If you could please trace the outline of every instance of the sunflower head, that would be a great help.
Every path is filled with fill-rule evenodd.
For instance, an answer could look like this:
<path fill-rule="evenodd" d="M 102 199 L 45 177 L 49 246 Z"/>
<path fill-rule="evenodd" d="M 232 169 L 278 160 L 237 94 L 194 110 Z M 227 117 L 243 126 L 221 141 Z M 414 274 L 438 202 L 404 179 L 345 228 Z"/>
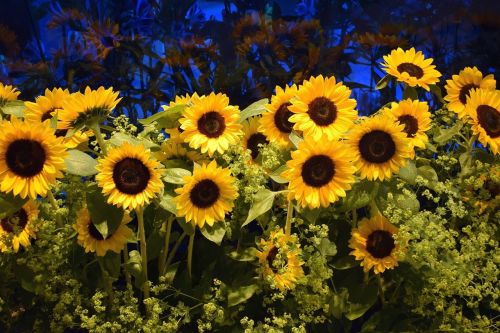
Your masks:
<path fill-rule="evenodd" d="M 162 142 L 160 151 L 154 152 L 153 155 L 158 161 L 163 162 L 167 161 L 171 159 L 178 159 L 183 160 L 192 164 L 197 163 L 199 164 L 205 161 L 204 156 L 197 152 L 198 151 L 189 150 L 183 147 L 182 144 L 172 142 L 169 140 Z"/>
<path fill-rule="evenodd" d="M 390 108 L 383 109 L 382 112 L 388 116 L 392 116 L 394 120 L 403 125 L 404 125 L 404 131 L 406 134 L 412 147 L 425 148 L 428 141 L 426 131 L 430 129 L 431 125 L 431 116 L 427 102 L 421 102 L 417 100 L 407 99 L 397 103 L 391 103 Z M 412 149 L 412 158 L 415 152 Z"/>
<path fill-rule="evenodd" d="M 289 289 L 293 289 L 300 280 L 304 276 L 304 272 L 302 268 L 303 262 L 301 258 L 301 251 L 299 242 L 295 235 L 286 235 L 281 228 L 271 232 L 269 239 L 261 239 L 259 246 L 260 250 L 256 253 L 259 260 L 261 276 L 273 287 L 282 291 Z"/>
<path fill-rule="evenodd" d="M 0 82 L 0 106 L 6 105 L 4 104 L 7 103 L 7 102 L 17 100 L 18 97 L 20 93 L 16 88 L 11 85 L 4 85 L 4 84 Z"/>
<path fill-rule="evenodd" d="M 356 103 L 355 99 L 350 99 L 351 90 L 345 86 L 340 82 L 337 83 L 334 76 L 325 78 L 321 75 L 317 77 L 313 77 L 305 81 L 299 88 L 296 97 L 292 102 L 290 109 L 294 114 L 288 119 L 294 124 L 293 128 L 298 131 L 302 131 L 305 137 L 309 137 L 317 142 L 324 136 L 329 140 L 336 140 L 353 125 L 354 120 L 357 118 Z"/>
<path fill-rule="evenodd" d="M 473 89 L 467 99 L 466 107 L 465 111 L 468 116 L 472 125 L 473 134 L 478 135 L 479 141 L 485 146 L 489 147 L 493 154 L 498 154 L 500 146 L 500 90 L 493 90 Z"/>
<path fill-rule="evenodd" d="M 460 71 L 458 75 L 453 75 L 451 79 L 446 81 L 446 85 L 445 87 L 447 94 L 444 98 L 448 103 L 448 109 L 456 113 L 460 119 L 464 118 L 466 115 L 465 108 L 467 100 L 471 90 L 479 88 L 486 90 L 496 90 L 496 81 L 492 74 L 483 77 L 483 74 L 475 67 L 467 67 Z"/>
<path fill-rule="evenodd" d="M 398 228 L 393 225 L 382 215 L 378 214 L 369 219 L 365 218 L 361 221 L 358 227 L 352 230 L 352 235 L 348 246 L 354 250 L 350 253 L 358 260 L 360 260 L 365 272 L 374 269 L 375 274 L 383 273 L 387 269 L 391 269 L 398 266 L 398 256 L 400 251 L 400 247 L 396 242 L 393 236 L 398 233 Z"/>
<path fill-rule="evenodd" d="M 354 174 L 357 170 L 352 163 L 354 156 L 343 142 L 333 141 L 326 145 L 318 145 L 317 142 L 306 139 L 300 143 L 298 150 L 292 151 L 292 159 L 287 162 L 288 169 L 282 175 L 289 180 L 289 199 L 295 199 L 304 207 L 309 206 L 310 208 L 327 207 L 332 203 L 337 201 L 341 197 L 347 195 L 345 191 L 350 189 L 355 180 Z"/>
<path fill-rule="evenodd" d="M 139 145 L 135 146 L 125 142 L 122 146 L 111 149 L 104 157 L 99 159 L 99 163 L 95 168 L 100 172 L 96 175 L 96 179 L 104 194 L 108 196 L 108 203 L 127 209 L 137 209 L 149 203 L 151 199 L 161 192 L 164 186 L 160 178 L 163 172 L 162 164 L 152 157 L 150 151 L 145 149 L 143 145 Z"/>
<path fill-rule="evenodd" d="M 207 153 L 211 158 L 216 151 L 222 154 L 230 145 L 237 144 L 242 133 L 242 126 L 238 123 L 240 115 L 238 107 L 229 105 L 229 98 L 225 95 L 212 93 L 202 98 L 192 98 L 192 105 L 185 109 L 183 116 L 179 121 L 181 124 L 181 129 L 184 131 L 181 136 L 185 142 L 189 143 L 189 146 L 195 149 L 200 148 L 202 153 Z"/>
<path fill-rule="evenodd" d="M 37 221 L 39 211 L 36 202 L 32 200 L 28 200 L 21 209 L 7 217 L 0 219 L 0 252 L 6 252 L 11 251 L 18 252 L 20 246 L 26 247 L 30 247 L 30 238 L 35 238 L 35 234 L 37 230 L 36 220 Z"/>
<path fill-rule="evenodd" d="M 114 92 L 112 88 L 105 89 L 104 87 L 100 87 L 96 90 L 92 90 L 90 87 L 86 87 L 84 93 L 78 92 L 72 94 L 63 101 L 63 105 L 61 110 L 58 114 L 58 121 L 60 122 L 58 128 L 63 129 L 67 129 L 88 125 L 92 122 L 101 121 L 111 113 L 121 99 L 118 96 L 119 92 Z"/>
<path fill-rule="evenodd" d="M 203 228 L 206 223 L 211 226 L 217 221 L 223 221 L 226 213 L 231 211 L 234 205 L 234 201 L 238 196 L 237 188 L 234 184 L 235 180 L 231 175 L 229 169 L 218 167 L 215 161 L 211 161 L 208 165 L 203 163 L 201 167 L 195 167 L 192 175 L 184 177 L 184 186 L 175 190 L 178 195 L 174 199 L 177 209 L 178 216 L 185 217 L 186 221 Z"/>
<path fill-rule="evenodd" d="M 34 199 L 39 195 L 45 196 L 51 185 L 55 183 L 57 178 L 63 177 L 62 171 L 65 167 L 64 159 L 67 155 L 62 138 L 55 138 L 54 129 L 42 123 L 31 123 L 19 120 L 13 116 L 10 121 L 5 121 L 0 124 L 0 191 L 5 192 L 10 192 L 23 198 L 29 196 Z"/>
<path fill-rule="evenodd" d="M 259 129 L 267 138 L 271 142 L 275 142 L 282 147 L 291 147 L 291 143 L 289 139 L 289 134 L 292 132 L 293 126 L 289 119 L 294 114 L 288 109 L 291 105 L 290 101 L 297 93 L 297 87 L 295 84 L 291 86 L 286 86 L 284 90 L 281 87 L 277 86 L 275 95 L 272 96 L 270 104 L 266 105 L 267 112 L 265 112 L 260 120 L 260 125 Z"/>
<path fill-rule="evenodd" d="M 95 226 L 91 218 L 90 213 L 87 208 L 83 208 L 77 212 L 76 223 L 72 226 L 77 233 L 77 241 L 85 250 L 85 252 L 95 252 L 99 256 L 104 256 L 108 250 L 118 253 L 123 249 L 127 242 L 129 240 L 133 239 L 133 231 L 126 226 L 131 220 L 130 216 L 126 212 L 121 222 L 115 230 L 111 230 L 105 239 L 103 236 Z"/>
<path fill-rule="evenodd" d="M 397 173 L 401 167 L 406 164 L 406 160 L 412 156 L 412 147 L 402 124 L 395 122 L 392 117 L 383 114 L 381 115 L 366 119 L 352 129 L 348 136 L 351 149 L 355 156 L 355 164 L 360 172 L 361 178 L 366 178 L 370 180 L 374 180 L 378 179 L 382 180 L 390 178 L 393 173 Z"/>
<path fill-rule="evenodd" d="M 266 137 L 259 129 L 259 118 L 254 117 L 244 122 L 243 127 L 244 136 L 243 141 L 243 146 L 245 150 L 250 150 L 250 155 L 252 160 L 255 160 L 259 154 L 261 146 L 268 144 L 269 142 Z"/>
<path fill-rule="evenodd" d="M 63 102 L 70 94 L 68 90 L 59 88 L 55 88 L 51 90 L 46 89 L 43 95 L 36 98 L 35 102 L 25 102 L 26 110 L 24 115 L 26 120 L 37 122 L 43 122 L 52 118 L 57 111 L 62 108 Z"/>
<path fill-rule="evenodd" d="M 388 55 L 382 56 L 385 62 L 383 63 L 384 69 L 387 73 L 393 76 L 399 81 L 407 84 L 412 87 L 419 86 L 428 91 L 430 90 L 429 86 L 438 82 L 441 75 L 442 74 L 435 69 L 435 65 L 432 65 L 433 59 L 431 58 L 426 59 L 421 51 L 416 52 L 414 48 L 406 51 L 400 48 L 394 50 Z"/>

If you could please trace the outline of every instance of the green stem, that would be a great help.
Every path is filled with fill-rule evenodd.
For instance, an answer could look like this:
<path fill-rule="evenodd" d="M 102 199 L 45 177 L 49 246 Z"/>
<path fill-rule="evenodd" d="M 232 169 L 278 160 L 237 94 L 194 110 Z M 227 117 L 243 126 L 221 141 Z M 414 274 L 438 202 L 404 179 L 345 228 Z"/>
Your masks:
<path fill-rule="evenodd" d="M 352 222 L 354 227 L 358 226 L 357 225 L 358 216 L 357 215 L 357 211 L 358 210 L 354 209 L 352 211 Z"/>
<path fill-rule="evenodd" d="M 104 154 L 107 154 L 107 150 L 106 143 L 101 132 L 100 127 L 98 123 L 95 123 L 91 125 L 90 128 L 93 132 L 99 145 L 101 149 Z"/>
<path fill-rule="evenodd" d="M 380 211 L 377 206 L 374 199 L 372 199 L 369 204 L 370 208 L 370 215 L 373 216 L 379 213 Z"/>
<path fill-rule="evenodd" d="M 128 290 L 132 290 L 132 285 L 131 276 L 127 269 L 124 270 L 125 275 L 127 288 Z M 130 262 L 129 261 L 129 256 L 127 244 L 126 243 L 123 249 L 123 255 L 124 263 Z"/>
<path fill-rule="evenodd" d="M 293 207 L 292 200 L 289 200 L 288 203 L 285 228 L 285 233 L 286 235 L 290 235 L 291 233 L 291 228 L 293 213 Z"/>
<path fill-rule="evenodd" d="M 379 289 L 379 294 L 382 306 L 384 306 L 385 302 L 385 297 L 384 293 L 383 284 L 382 278 L 380 274 L 377 274 L 378 283 Z"/>
<path fill-rule="evenodd" d="M 168 257 L 169 250 L 169 246 L 171 234 L 172 225 L 175 218 L 175 216 L 170 216 L 167 221 L 165 238 L 164 245 L 163 249 L 160 255 L 159 262 L 159 275 L 162 276 L 166 273 L 166 261 Z"/>
<path fill-rule="evenodd" d="M 108 311 L 111 311 L 113 304 L 114 296 L 112 283 L 112 279 L 108 272 L 105 268 L 103 262 L 103 257 L 98 257 L 97 260 L 101 269 L 105 283 L 105 287 L 108 295 L 108 307 L 109 305 Z"/>
<path fill-rule="evenodd" d="M 194 240 L 196 231 L 191 235 L 189 236 L 188 255 L 187 261 L 188 267 L 188 273 L 189 279 L 192 279 L 192 259 L 194 244 Z"/>
<path fill-rule="evenodd" d="M 55 211 L 55 215 L 56 221 L 58 227 L 63 227 L 63 224 L 62 219 L 59 213 L 57 212 L 59 208 L 58 204 L 51 190 L 50 190 L 47 192 L 49 200 L 53 210 Z"/>
<path fill-rule="evenodd" d="M 187 235 L 186 231 L 185 233 L 184 231 L 183 234 L 179 237 L 174 245 L 174 246 L 168 257 L 167 261 L 165 265 L 165 272 L 169 271 L 168 270 L 168 268 L 173 260 L 178 249 L 184 239 Z"/>
<path fill-rule="evenodd" d="M 143 288 L 144 298 L 146 299 L 150 297 L 150 293 L 148 280 L 147 261 L 147 247 L 145 233 L 144 223 L 143 208 L 137 208 L 136 211 L 138 221 L 139 233 L 140 246 L 141 258 L 143 273 L 144 278 L 145 282 L 144 281 Z"/>

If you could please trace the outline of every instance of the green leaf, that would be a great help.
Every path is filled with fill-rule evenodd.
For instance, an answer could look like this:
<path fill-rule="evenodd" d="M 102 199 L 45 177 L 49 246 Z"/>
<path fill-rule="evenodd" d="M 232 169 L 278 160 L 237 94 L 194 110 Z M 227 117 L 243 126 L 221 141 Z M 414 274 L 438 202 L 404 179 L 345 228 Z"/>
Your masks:
<path fill-rule="evenodd" d="M 415 181 L 417 174 L 417 169 L 414 162 L 412 160 L 408 160 L 405 166 L 404 167 L 400 169 L 398 174 L 400 178 L 404 180 L 408 183 L 412 185 L 415 185 Z"/>
<path fill-rule="evenodd" d="M 228 307 L 231 307 L 240 304 L 244 302 L 253 296 L 254 293 L 258 290 L 258 286 L 255 284 L 249 284 L 251 285 L 237 286 L 236 286 L 232 288 L 228 288 Z"/>
<path fill-rule="evenodd" d="M 172 284 L 173 282 L 179 266 L 180 265 L 180 261 L 173 264 L 169 265 L 164 277 L 166 283 Z"/>
<path fill-rule="evenodd" d="M 440 145 L 444 145 L 444 144 L 448 143 L 449 140 L 459 133 L 463 126 L 463 122 L 459 121 L 457 121 L 452 127 L 448 128 L 445 129 L 441 128 L 438 129 L 438 133 L 434 136 L 433 140 Z"/>
<path fill-rule="evenodd" d="M 442 96 L 442 92 L 440 87 L 436 85 L 429 85 L 430 90 L 438 99 L 442 104 L 446 103 Z"/>
<path fill-rule="evenodd" d="M 199 229 L 204 237 L 220 246 L 226 232 L 226 230 L 223 222 L 215 222 L 213 226 L 209 226 L 208 224 L 205 224 L 203 228 Z"/>
<path fill-rule="evenodd" d="M 118 278 L 120 274 L 121 256 L 119 253 L 111 252 L 113 251 L 108 251 L 104 257 L 103 256 L 103 260 L 104 266 L 109 275 L 114 278 Z"/>
<path fill-rule="evenodd" d="M 196 230 L 194 225 L 191 223 L 185 222 L 187 221 L 183 218 L 179 218 L 175 219 L 177 220 L 179 225 L 188 236 L 190 236 L 194 234 Z"/>
<path fill-rule="evenodd" d="M 426 180 L 427 180 L 431 183 L 434 183 L 438 181 L 438 176 L 436 172 L 431 166 L 425 165 L 424 166 L 418 167 L 417 170 L 417 174 Z"/>
<path fill-rule="evenodd" d="M 28 201 L 28 198 L 23 199 L 17 196 L 15 196 L 11 193 L 10 192 L 8 193 L 0 193 L 0 219 L 2 219 L 15 213 Z"/>
<path fill-rule="evenodd" d="M 26 109 L 24 101 L 18 100 L 13 100 L 15 101 L 10 101 L 1 107 L 1 111 L 5 114 L 13 115 L 18 118 L 22 118 L 24 115 L 24 110 Z"/>
<path fill-rule="evenodd" d="M 241 111 L 240 116 L 240 123 L 251 117 L 259 115 L 265 112 L 266 111 L 265 107 L 269 102 L 270 101 L 266 98 L 259 100 L 251 104 L 243 110 Z"/>
<path fill-rule="evenodd" d="M 66 167 L 66 171 L 71 174 L 81 176 L 91 176 L 97 174 L 96 166 L 98 162 L 93 158 L 87 154 L 81 151 L 75 149 L 67 150 L 68 154 L 65 160 Z"/>
<path fill-rule="evenodd" d="M 105 239 L 116 230 L 121 223 L 124 213 L 122 209 L 107 203 L 107 199 L 103 195 L 100 188 L 95 183 L 89 187 L 86 200 L 87 205 L 93 224 Z"/>
<path fill-rule="evenodd" d="M 334 260 L 332 264 L 333 268 L 334 268 L 338 270 L 344 270 L 359 266 L 359 261 L 356 261 L 354 256 L 350 255 L 346 255 L 341 257 Z"/>
<path fill-rule="evenodd" d="M 140 119 L 139 122 L 144 125 L 148 125 L 156 122 L 160 128 L 175 128 L 179 126 L 178 120 L 182 115 L 182 113 L 186 107 L 185 103 L 180 105 L 177 105 L 169 108 L 165 111 L 158 112 L 150 117 L 144 119 Z"/>
<path fill-rule="evenodd" d="M 290 140 L 296 148 L 298 148 L 300 143 L 300 141 L 301 143 L 304 139 L 297 134 L 297 132 L 293 131 L 289 134 L 289 138 Z"/>
<path fill-rule="evenodd" d="M 353 288 L 348 288 L 349 294 L 349 302 L 345 316 L 350 320 L 354 320 L 364 315 L 375 303 L 377 299 L 378 295 L 378 287 L 376 281 L 372 280 L 369 284 L 358 284 Z"/>
<path fill-rule="evenodd" d="M 249 210 L 248 216 L 244 223 L 243 223 L 241 227 L 245 226 L 251 222 L 259 216 L 265 213 L 273 207 L 274 197 L 278 194 L 284 191 L 274 192 L 267 189 L 260 189 L 254 196 L 252 205 Z"/>
<path fill-rule="evenodd" d="M 394 197 L 396 206 L 404 210 L 408 210 L 414 213 L 418 212 L 420 208 L 420 204 L 418 200 L 415 197 L 402 194 L 395 194 Z"/>
<path fill-rule="evenodd" d="M 257 249 L 253 247 L 244 248 L 243 250 L 237 251 L 230 247 L 225 250 L 233 250 L 229 252 L 227 252 L 227 255 L 232 259 L 238 261 L 246 262 L 249 261 L 254 261 L 256 258 Z"/>
<path fill-rule="evenodd" d="M 335 244 L 328 239 L 326 238 L 322 238 L 320 243 L 319 248 L 320 253 L 324 256 L 335 256 L 337 253 L 337 249 Z"/>
<path fill-rule="evenodd" d="M 390 81 L 392 77 L 390 76 L 392 75 L 387 74 L 381 79 L 377 82 L 375 89 L 378 90 L 385 88 Z"/>
<path fill-rule="evenodd" d="M 163 178 L 164 181 L 168 183 L 177 184 L 184 184 L 184 182 L 183 177 L 190 176 L 191 172 L 188 170 L 181 168 L 169 168 L 171 169 L 166 169 Z"/>
<path fill-rule="evenodd" d="M 418 95 L 417 90 L 413 87 L 406 85 L 404 90 L 403 93 L 403 99 L 407 99 L 409 98 L 413 100 L 418 100 Z"/>
<path fill-rule="evenodd" d="M 116 132 L 118 133 L 113 134 L 109 140 L 109 142 L 113 145 L 118 147 L 124 144 L 124 143 L 128 143 L 134 145 L 141 145 L 141 144 L 146 148 L 158 148 L 159 146 L 149 140 L 144 139 L 142 140 L 137 138 L 121 132 Z"/>
<path fill-rule="evenodd" d="M 159 206 L 165 210 L 174 214 L 175 216 L 177 213 L 176 205 L 172 197 L 174 196 L 169 195 L 171 194 L 165 193 L 162 198 L 160 202 L 159 201 Z"/>
<path fill-rule="evenodd" d="M 129 252 L 129 260 L 124 264 L 125 268 L 125 270 L 131 274 L 135 279 L 134 285 L 140 289 L 145 281 L 145 278 L 143 273 L 142 264 L 142 259 L 140 254 L 138 250 L 133 250 Z"/>
<path fill-rule="evenodd" d="M 352 189 L 348 192 L 346 197 L 344 197 L 343 201 L 342 210 L 347 211 L 361 208 L 366 206 L 376 195 L 378 191 L 378 187 L 376 182 L 367 181 L 367 179 L 353 185 Z"/>
<path fill-rule="evenodd" d="M 348 293 L 347 289 L 342 288 L 340 292 L 341 293 L 334 293 L 330 301 L 330 311 L 333 316 L 338 319 L 341 319 L 342 315 L 345 311 L 347 306 Z"/>
<path fill-rule="evenodd" d="M 275 182 L 279 184 L 285 184 L 289 182 L 289 181 L 281 176 L 282 172 L 283 172 L 288 169 L 286 165 L 283 165 L 274 170 L 269 174 L 269 177 Z"/>

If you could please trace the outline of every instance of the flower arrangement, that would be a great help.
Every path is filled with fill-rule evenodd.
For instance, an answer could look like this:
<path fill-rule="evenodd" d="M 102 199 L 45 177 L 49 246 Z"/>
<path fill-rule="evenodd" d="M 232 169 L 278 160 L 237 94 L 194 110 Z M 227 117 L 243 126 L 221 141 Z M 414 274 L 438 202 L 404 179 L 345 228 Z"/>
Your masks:
<path fill-rule="evenodd" d="M 70 331 L 109 332 L 374 332 L 467 331 L 495 332 L 499 327 L 499 195 L 500 95 L 494 77 L 469 66 L 446 82 L 444 99 L 437 84 L 441 75 L 429 59 L 414 49 L 397 49 L 384 57 L 386 74 L 376 88 L 400 84 L 404 99 L 383 105 L 374 115 L 359 118 L 349 87 L 333 77 L 312 76 L 298 85 L 276 87 L 274 96 L 257 101 L 241 111 L 224 93 L 180 95 L 160 112 L 133 125 L 124 114 L 113 118 L 111 111 L 122 101 L 117 90 L 101 87 L 72 93 L 61 88 L 48 89 L 34 101 L 19 102 L 17 89 L 0 83 L 0 310 L 1 330 L 20 332 Z M 241 22 L 239 35 L 252 34 L 258 18 Z M 431 106 L 420 97 L 432 92 L 442 104 Z M 95 33 L 115 34 L 112 24 L 107 29 L 95 27 Z M 109 52 L 103 47 L 102 58 Z"/>

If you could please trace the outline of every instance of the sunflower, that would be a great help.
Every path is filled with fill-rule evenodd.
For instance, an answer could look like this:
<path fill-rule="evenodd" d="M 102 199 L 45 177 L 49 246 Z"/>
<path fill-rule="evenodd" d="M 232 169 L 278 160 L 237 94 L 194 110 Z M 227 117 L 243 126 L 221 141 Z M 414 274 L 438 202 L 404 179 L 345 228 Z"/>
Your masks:
<path fill-rule="evenodd" d="M 91 252 L 96 252 L 97 256 L 103 256 L 110 250 L 119 254 L 126 244 L 128 240 L 133 238 L 133 231 L 125 225 L 131 221 L 130 216 L 126 212 L 119 226 L 104 238 L 92 222 L 90 214 L 87 208 L 83 208 L 78 211 L 77 215 L 76 222 L 73 226 L 74 230 L 78 233 L 77 240 L 78 244 L 84 248 L 86 253 Z"/>
<path fill-rule="evenodd" d="M 417 100 L 408 99 L 397 103 L 392 103 L 390 108 L 383 109 L 383 112 L 393 117 L 398 122 L 404 125 L 404 131 L 409 139 L 412 150 L 412 157 L 414 157 L 414 147 L 425 148 L 428 141 L 428 138 L 425 132 L 431 128 L 431 116 L 427 102 L 421 102 Z"/>
<path fill-rule="evenodd" d="M 271 286 L 280 290 L 293 289 L 300 279 L 304 277 L 304 272 L 302 268 L 303 262 L 301 259 L 301 251 L 299 242 L 295 235 L 285 235 L 282 229 L 272 231 L 268 240 L 261 239 L 260 244 L 261 251 L 256 252 L 261 266 L 261 273 L 264 278 L 271 283 Z"/>
<path fill-rule="evenodd" d="M 479 137 L 479 141 L 485 146 L 489 146 L 490 150 L 497 155 L 500 147 L 500 90 L 493 90 L 473 89 L 467 97 L 465 112 L 471 119 L 473 133 Z"/>
<path fill-rule="evenodd" d="M 465 115 L 466 117 L 465 109 L 467 98 L 472 89 L 480 88 L 486 90 L 496 90 L 496 82 L 492 74 L 483 77 L 483 74 L 475 67 L 467 67 L 460 71 L 458 75 L 453 75 L 451 80 L 446 80 L 447 83 L 445 87 L 447 94 L 444 98 L 448 103 L 448 109 L 456 113 L 461 120 Z"/>
<path fill-rule="evenodd" d="M 61 110 L 63 102 L 70 94 L 67 89 L 55 88 L 51 90 L 46 89 L 44 95 L 36 98 L 35 103 L 31 102 L 25 102 L 26 108 L 24 116 L 28 121 L 39 122 L 43 122 L 53 117 L 60 108 Z M 88 135 L 81 131 L 76 131 L 73 135 L 66 137 L 68 130 L 58 129 L 55 133 L 56 137 L 63 137 L 65 146 L 69 149 L 77 147 L 81 143 L 88 141 Z"/>
<path fill-rule="evenodd" d="M 170 159 L 179 159 L 194 162 L 198 164 L 205 160 L 203 156 L 197 152 L 192 150 L 188 150 L 180 144 L 171 142 L 170 140 L 162 142 L 160 151 L 154 152 L 153 155 L 159 162 L 164 162 Z"/>
<path fill-rule="evenodd" d="M 62 170 L 66 168 L 64 160 L 66 153 L 62 138 L 55 138 L 54 129 L 41 123 L 31 123 L 19 120 L 13 116 L 10 121 L 5 121 L 0 124 L 0 191 L 5 192 L 10 192 L 23 198 L 29 196 L 34 199 L 39 195 L 45 196 L 51 185 L 55 183 L 57 178 L 63 177 Z"/>
<path fill-rule="evenodd" d="M 91 90 L 90 87 L 86 87 L 84 93 L 77 92 L 72 94 L 63 101 L 63 106 L 58 115 L 58 129 L 66 130 L 84 125 L 95 119 L 98 120 L 101 118 L 105 117 L 114 109 L 121 99 L 118 96 L 119 92 L 114 92 L 112 88 L 104 89 L 104 87 L 100 87 L 96 90 Z"/>
<path fill-rule="evenodd" d="M 290 101 L 297 93 L 297 87 L 295 84 L 291 86 L 286 86 L 284 90 L 280 87 L 276 85 L 276 93 L 271 98 L 271 103 L 265 106 L 268 112 L 265 112 L 260 120 L 260 125 L 259 129 L 267 138 L 270 142 L 274 142 L 283 147 L 290 147 L 291 143 L 289 139 L 289 135 L 292 131 L 293 125 L 289 120 L 293 113 L 288 109 L 291 104 Z"/>
<path fill-rule="evenodd" d="M 355 119 L 357 118 L 356 103 L 355 99 L 350 99 L 351 90 L 342 84 L 341 82 L 337 83 L 334 76 L 325 78 L 321 75 L 317 77 L 313 77 L 306 81 L 299 87 L 296 99 L 292 100 L 292 104 L 289 108 L 294 114 L 289 118 L 290 122 L 295 123 L 293 129 L 303 131 L 304 137 L 308 137 L 319 142 L 324 134 L 328 140 L 333 140 L 337 139 L 352 126 Z"/>
<path fill-rule="evenodd" d="M 355 180 L 354 176 L 356 169 L 352 162 L 355 158 L 344 143 L 338 141 L 334 141 L 322 145 L 308 139 L 300 142 L 298 150 L 292 151 L 292 159 L 287 162 L 288 169 L 283 173 L 283 177 L 289 180 L 289 199 L 295 199 L 304 207 L 309 206 L 310 208 L 327 207 L 332 203 L 345 196 L 345 191 L 350 189 Z"/>
<path fill-rule="evenodd" d="M 20 245 L 26 248 L 30 246 L 30 238 L 35 238 L 35 234 L 37 230 L 36 221 L 37 220 L 39 211 L 36 202 L 32 200 L 28 200 L 21 209 L 11 215 L 0 220 L 0 251 L 5 252 L 10 251 L 10 247 L 11 245 L 14 252 L 18 252 Z"/>
<path fill-rule="evenodd" d="M 92 44 L 93 44 L 96 50 L 97 56 L 100 59 L 105 59 L 108 55 L 111 50 L 120 46 L 120 41 L 124 39 L 119 33 L 119 24 L 113 22 L 109 19 L 108 19 L 102 23 L 98 22 L 93 22 L 90 26 L 88 30 L 83 35 L 86 40 Z"/>
<path fill-rule="evenodd" d="M 349 247 L 353 249 L 350 254 L 354 256 L 356 260 L 361 260 L 364 271 L 367 272 L 374 267 L 375 274 L 383 273 L 387 269 L 391 269 L 398 266 L 398 259 L 397 255 L 400 250 L 399 245 L 394 240 L 393 235 L 398 233 L 398 228 L 393 225 L 382 215 L 378 214 L 369 219 L 365 218 L 361 221 L 358 227 L 352 230 L 352 236 L 349 242 Z"/>
<path fill-rule="evenodd" d="M 406 163 L 406 159 L 412 157 L 412 149 L 410 142 L 404 129 L 404 125 L 394 122 L 393 118 L 383 114 L 379 116 L 368 118 L 353 128 L 348 136 L 349 140 L 349 144 L 355 156 L 355 164 L 360 172 L 362 178 L 366 178 L 370 180 L 374 180 L 378 179 L 382 180 L 390 178 L 392 174 L 398 172 L 401 167 Z"/>
<path fill-rule="evenodd" d="M 433 59 L 431 58 L 425 59 L 421 51 L 416 52 L 414 48 L 406 51 L 400 48 L 394 50 L 388 55 L 382 56 L 385 62 L 383 63 L 384 69 L 387 73 L 395 77 L 398 81 L 407 83 L 410 87 L 420 86 L 428 91 L 430 90 L 429 86 L 438 82 L 442 74 L 435 69 L 435 65 L 432 65 Z"/>
<path fill-rule="evenodd" d="M 4 85 L 4 84 L 0 82 L 0 107 L 6 104 L 7 102 L 16 100 L 20 93 L 17 89 L 11 85 Z"/>
<path fill-rule="evenodd" d="M 203 98 L 205 96 L 199 96 L 196 92 L 191 95 L 187 94 L 183 96 L 175 96 L 174 101 L 171 101 L 168 106 L 164 105 L 162 107 L 164 112 L 168 112 L 170 108 L 180 105 L 189 105 L 192 99 Z M 181 136 L 182 130 L 179 125 L 179 127 L 169 128 L 171 129 L 165 129 L 165 131 L 169 136 L 168 140 L 172 143 L 182 143 L 184 142 Z"/>
<path fill-rule="evenodd" d="M 180 135 L 186 143 L 187 141 L 190 147 L 196 149 L 201 148 L 202 153 L 207 153 L 211 158 L 216 150 L 222 154 L 230 145 L 237 144 L 242 133 L 242 126 L 238 122 L 240 115 L 238 107 L 229 105 L 229 98 L 225 95 L 212 93 L 202 98 L 192 98 L 192 105 L 185 110 L 183 116 L 179 121 L 181 124 L 181 129 L 185 131 Z"/>
<path fill-rule="evenodd" d="M 251 159 L 254 160 L 257 158 L 260 149 L 259 145 L 265 145 L 269 143 L 269 142 L 264 134 L 260 132 L 259 127 L 259 123 L 260 121 L 258 117 L 254 117 L 244 122 L 243 127 L 244 136 L 243 141 L 243 146 L 245 150 L 250 150 Z"/>
<path fill-rule="evenodd" d="M 163 183 L 160 178 L 163 172 L 161 165 L 157 160 L 151 157 L 150 151 L 145 149 L 143 145 L 139 145 L 135 146 L 125 142 L 122 146 L 111 149 L 105 157 L 99 159 L 99 162 L 96 168 L 99 172 L 96 176 L 96 180 L 102 189 L 104 194 L 109 196 L 107 201 L 111 204 L 128 209 L 132 208 L 134 209 L 139 208 L 149 203 L 151 198 L 155 197 L 164 187 Z"/>
<path fill-rule="evenodd" d="M 237 188 L 234 184 L 235 180 L 230 174 L 230 170 L 224 168 L 218 167 L 216 161 L 212 161 L 207 165 L 203 163 L 201 167 L 194 167 L 193 175 L 184 177 L 184 186 L 175 190 L 178 195 L 174 199 L 177 209 L 178 216 L 185 217 L 186 221 L 203 228 L 206 222 L 210 227 L 217 221 L 223 221 L 226 213 L 231 211 L 234 205 L 234 201 L 238 196 Z"/>

